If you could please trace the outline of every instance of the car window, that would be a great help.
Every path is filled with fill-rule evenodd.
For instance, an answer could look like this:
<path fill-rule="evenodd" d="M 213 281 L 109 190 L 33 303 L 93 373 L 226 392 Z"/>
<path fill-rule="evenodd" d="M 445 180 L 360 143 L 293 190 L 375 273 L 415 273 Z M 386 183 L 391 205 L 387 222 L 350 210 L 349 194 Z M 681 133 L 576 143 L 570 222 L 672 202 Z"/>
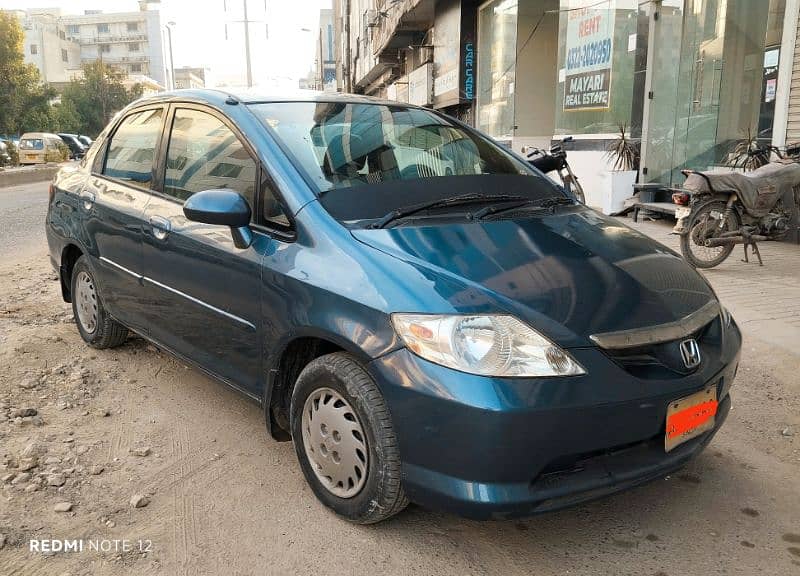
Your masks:
<path fill-rule="evenodd" d="M 270 183 L 266 181 L 262 186 L 262 212 L 264 220 L 268 224 L 274 224 L 279 228 L 285 230 L 290 228 L 291 224 Z"/>
<path fill-rule="evenodd" d="M 253 110 L 289 151 L 296 164 L 316 186 L 319 192 L 387 182 L 425 179 L 437 177 L 479 175 L 534 175 L 529 167 L 503 150 L 499 146 L 431 111 L 392 105 L 327 102 L 281 102 L 251 105 Z"/>
<path fill-rule="evenodd" d="M 156 143 L 160 135 L 163 110 L 160 108 L 133 113 L 125 118 L 114 133 L 107 147 L 104 167 L 102 173 L 107 176 L 122 180 L 139 187 L 149 189 L 152 182 Z"/>
<path fill-rule="evenodd" d="M 23 150 L 42 150 L 44 147 L 44 143 L 42 139 L 22 139 L 20 141 L 19 148 Z"/>
<path fill-rule="evenodd" d="M 225 188 L 237 191 L 254 207 L 256 180 L 256 163 L 238 138 L 226 125 L 213 115 L 193 109 L 176 109 L 168 144 L 164 193 L 183 201 L 198 191 Z"/>

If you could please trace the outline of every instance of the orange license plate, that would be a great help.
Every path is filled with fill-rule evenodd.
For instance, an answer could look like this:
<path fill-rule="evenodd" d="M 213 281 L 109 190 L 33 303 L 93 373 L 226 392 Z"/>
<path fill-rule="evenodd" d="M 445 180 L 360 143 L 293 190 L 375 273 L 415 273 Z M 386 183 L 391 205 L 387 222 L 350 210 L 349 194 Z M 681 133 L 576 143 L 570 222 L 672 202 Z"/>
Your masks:
<path fill-rule="evenodd" d="M 718 405 L 716 394 L 716 385 L 691 395 L 671 402 L 667 411 L 665 445 L 665 451 L 668 452 L 677 446 L 707 431 L 713 429 Z"/>
<path fill-rule="evenodd" d="M 27 157 L 25 158 L 30 159 L 35 159 L 38 157 L 35 155 L 29 154 L 25 156 Z"/>

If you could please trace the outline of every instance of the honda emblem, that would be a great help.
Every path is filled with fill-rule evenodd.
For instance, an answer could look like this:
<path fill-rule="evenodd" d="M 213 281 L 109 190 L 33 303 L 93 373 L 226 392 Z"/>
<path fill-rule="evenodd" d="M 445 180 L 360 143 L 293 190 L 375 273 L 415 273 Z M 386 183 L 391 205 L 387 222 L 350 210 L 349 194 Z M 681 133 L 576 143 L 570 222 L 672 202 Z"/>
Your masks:
<path fill-rule="evenodd" d="M 701 362 L 701 355 L 699 345 L 695 339 L 688 339 L 681 342 L 679 346 L 682 359 L 687 369 L 691 369 L 697 367 Z"/>

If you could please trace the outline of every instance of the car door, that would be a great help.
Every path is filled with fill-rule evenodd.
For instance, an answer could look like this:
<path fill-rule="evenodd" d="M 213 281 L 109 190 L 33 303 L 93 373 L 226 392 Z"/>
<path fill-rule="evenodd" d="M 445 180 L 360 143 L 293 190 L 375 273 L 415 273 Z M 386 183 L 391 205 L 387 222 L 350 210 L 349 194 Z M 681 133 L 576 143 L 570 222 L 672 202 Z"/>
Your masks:
<path fill-rule="evenodd" d="M 256 395 L 261 380 L 260 325 L 260 261 L 271 239 L 256 232 L 252 247 L 245 249 L 235 248 L 229 227 L 190 222 L 183 214 L 183 202 L 196 192 L 227 187 L 244 195 L 251 207 L 255 206 L 259 169 L 255 154 L 224 116 L 213 110 L 202 106 L 175 104 L 170 114 L 169 131 L 164 137 L 165 165 L 163 180 L 159 193 L 154 193 L 145 211 L 146 222 L 143 247 L 147 321 L 152 338 L 179 355 L 194 362 L 247 392 Z"/>
<path fill-rule="evenodd" d="M 155 164 L 161 139 L 166 107 L 156 106 L 131 112 L 121 120 L 96 157 L 86 184 L 80 192 L 79 209 L 83 214 L 87 238 L 92 245 L 89 249 L 105 304 L 109 312 L 122 323 L 142 333 L 147 334 L 147 327 L 141 314 L 143 264 L 142 255 L 142 239 L 145 207 L 150 197 L 149 191 L 154 184 Z"/>

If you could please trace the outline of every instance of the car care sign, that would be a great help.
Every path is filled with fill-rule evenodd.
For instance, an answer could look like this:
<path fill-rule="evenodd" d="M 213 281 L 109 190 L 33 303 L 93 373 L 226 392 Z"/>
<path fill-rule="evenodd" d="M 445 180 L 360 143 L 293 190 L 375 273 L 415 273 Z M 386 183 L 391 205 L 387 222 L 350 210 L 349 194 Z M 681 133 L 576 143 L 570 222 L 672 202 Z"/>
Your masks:
<path fill-rule="evenodd" d="M 608 0 L 604 2 L 596 0 L 572 0 L 566 13 L 567 21 L 565 60 L 564 111 L 571 111 L 608 108 L 610 104 L 610 91 L 614 32 L 615 0 Z"/>

